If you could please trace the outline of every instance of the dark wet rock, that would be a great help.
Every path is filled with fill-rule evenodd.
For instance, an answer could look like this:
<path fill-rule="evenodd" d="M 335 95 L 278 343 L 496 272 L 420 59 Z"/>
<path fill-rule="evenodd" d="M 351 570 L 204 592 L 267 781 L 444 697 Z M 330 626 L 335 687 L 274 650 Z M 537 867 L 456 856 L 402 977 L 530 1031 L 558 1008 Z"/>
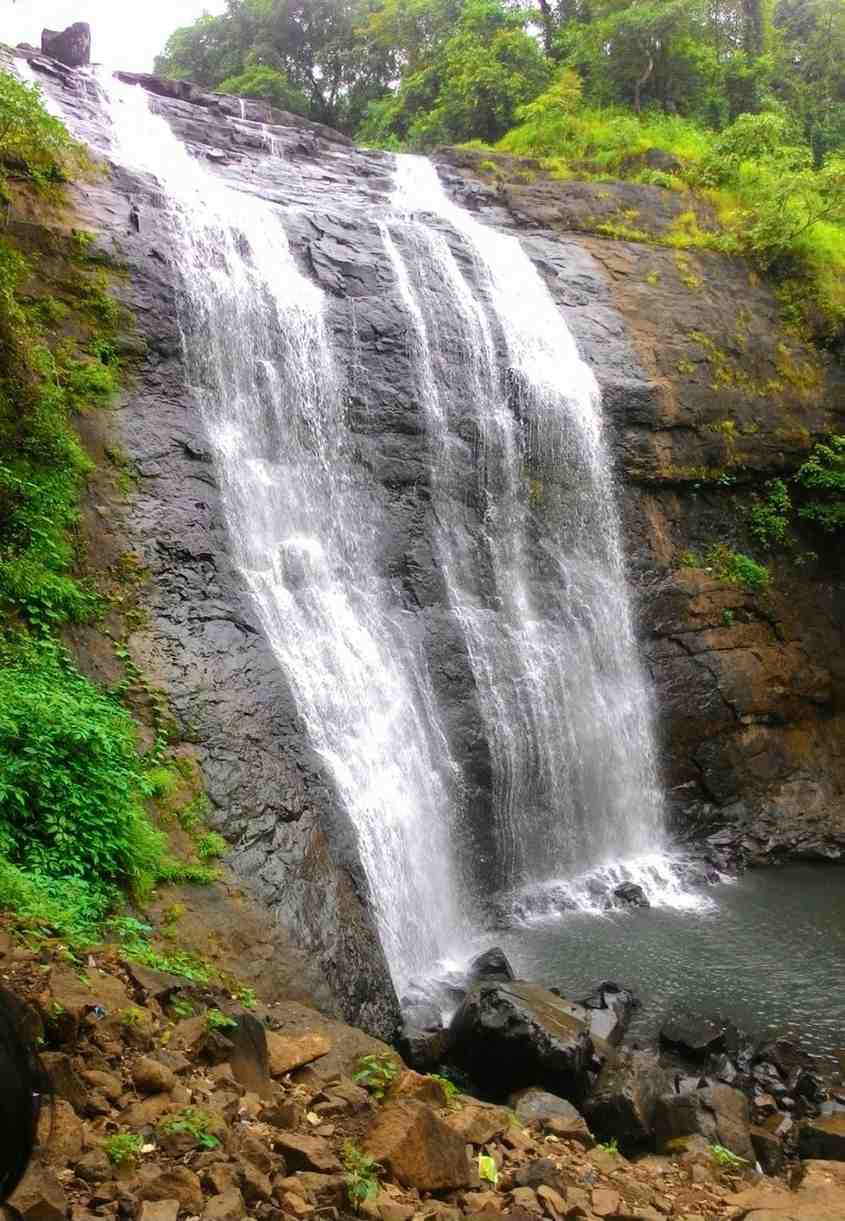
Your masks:
<path fill-rule="evenodd" d="M 420 1072 L 431 1072 L 445 1059 L 449 1046 L 449 1032 L 443 1025 L 439 1009 L 431 1003 L 426 1005 L 415 1005 L 403 1010 L 403 1018 L 398 1040 L 400 1052 L 408 1064 Z"/>
<path fill-rule="evenodd" d="M 612 892 L 613 896 L 628 906 L 639 907 L 649 907 L 650 903 L 642 887 L 636 883 L 626 882 L 614 888 Z"/>
<path fill-rule="evenodd" d="M 616 1140 L 622 1148 L 642 1148 L 650 1144 L 654 1135 L 655 1111 L 658 1098 L 671 1088 L 670 1074 L 661 1067 L 657 1054 L 649 1051 L 622 1051 L 617 1057 L 606 1062 L 584 1107 L 584 1114 L 591 1129 L 601 1141 Z"/>
<path fill-rule="evenodd" d="M 751 1143 L 757 1160 L 764 1174 L 771 1175 L 779 1175 L 784 1169 L 786 1165 L 786 1154 L 782 1140 L 775 1132 L 759 1126 L 751 1126 L 750 1132 Z"/>
<path fill-rule="evenodd" d="M 704 1060 L 709 1054 L 722 1052 L 738 1046 L 739 1033 L 733 1024 L 718 1016 L 709 1017 L 679 1009 L 671 1014 L 664 1022 L 659 1033 L 661 1045 L 693 1060 Z"/>
<path fill-rule="evenodd" d="M 535 1126 L 552 1132 L 556 1135 L 579 1143 L 589 1148 L 594 1144 L 594 1138 L 581 1112 L 565 1099 L 536 1088 L 529 1088 L 517 1092 L 510 1097 L 509 1102 L 519 1121 L 527 1127 Z"/>
<path fill-rule="evenodd" d="M 681 1137 L 699 1135 L 712 1144 L 720 1144 L 751 1165 L 755 1164 L 756 1156 L 751 1142 L 748 1101 L 742 1093 L 725 1085 L 714 1085 L 680 1094 L 666 1094 L 657 1099 L 654 1114 L 654 1129 L 658 1149 L 662 1150 L 674 1140 Z"/>
<path fill-rule="evenodd" d="M 506 982 L 514 980 L 516 976 L 503 950 L 498 947 L 494 947 L 478 955 L 470 964 L 468 972 L 469 983 L 473 985 L 481 982 L 498 981 Z"/>
<path fill-rule="evenodd" d="M 801 1158 L 836 1161 L 845 1161 L 845 1109 L 818 1118 L 802 1120 L 798 1130 L 798 1151 Z"/>
<path fill-rule="evenodd" d="M 589 996 L 579 1003 L 588 1010 L 588 1017 L 591 1035 L 614 1046 L 620 1044 L 633 1013 L 640 1003 L 631 991 L 612 982 L 602 982 L 595 987 Z"/>
<path fill-rule="evenodd" d="M 91 32 L 89 24 L 85 22 L 76 22 L 62 31 L 54 31 L 45 28 L 42 32 L 41 41 L 41 49 L 43 53 L 71 68 L 87 67 L 91 60 Z"/>
<path fill-rule="evenodd" d="M 513 982 L 509 984 L 486 983 L 472 989 L 453 1018 L 451 1026 L 452 1049 L 450 1055 L 483 1088 L 501 1097 L 522 1087 L 538 1085 L 577 1103 L 588 1091 L 593 1048 L 584 1009 L 534 984 Z"/>

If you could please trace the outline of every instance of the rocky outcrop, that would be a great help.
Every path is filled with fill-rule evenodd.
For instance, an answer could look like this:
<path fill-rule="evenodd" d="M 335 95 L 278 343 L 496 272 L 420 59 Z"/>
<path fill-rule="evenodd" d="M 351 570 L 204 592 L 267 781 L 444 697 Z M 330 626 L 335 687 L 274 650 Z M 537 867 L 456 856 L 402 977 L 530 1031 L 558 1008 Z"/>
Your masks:
<path fill-rule="evenodd" d="M 71 68 L 77 68 L 89 65 L 91 61 L 91 27 L 85 22 L 78 22 L 61 31 L 54 31 L 46 28 L 42 31 L 41 42 L 41 49 L 44 54 Z"/>

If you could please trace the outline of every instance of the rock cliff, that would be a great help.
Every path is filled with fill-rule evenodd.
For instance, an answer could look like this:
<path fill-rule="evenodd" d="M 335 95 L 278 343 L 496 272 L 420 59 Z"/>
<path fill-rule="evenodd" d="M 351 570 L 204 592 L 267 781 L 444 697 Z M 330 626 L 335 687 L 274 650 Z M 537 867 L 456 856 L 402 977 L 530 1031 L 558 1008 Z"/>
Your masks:
<path fill-rule="evenodd" d="M 821 814 L 841 800 L 843 768 L 842 560 L 831 548 L 800 568 L 795 558 L 776 560 L 770 592 L 755 595 L 681 559 L 720 540 L 747 547 L 749 497 L 769 476 L 794 471 L 819 435 L 845 424 L 842 368 L 783 329 L 773 289 L 740 261 L 707 252 L 681 253 L 641 239 L 675 222 L 682 206 L 670 191 L 629 185 L 554 182 L 509 161 L 491 184 L 476 155 L 446 150 L 437 160 L 447 188 L 486 223 L 517 232 L 543 275 L 602 386 L 620 479 L 632 574 L 639 591 L 643 644 L 659 699 L 659 723 L 677 827 L 687 829 L 743 822 L 762 813 Z M 136 318 L 136 375 L 113 424 L 138 484 L 120 526 L 149 573 L 149 622 L 131 641 L 135 658 L 168 693 L 184 739 L 195 745 L 219 827 L 231 842 L 233 867 L 308 953 L 347 1017 L 384 1036 L 395 1023 L 395 1003 L 372 920 L 354 836 L 324 768 L 309 746 L 289 688 L 269 649 L 230 557 L 210 450 L 187 383 L 174 302 L 177 275 L 159 223 L 163 202 L 154 182 L 111 165 L 107 174 L 76 192 L 78 223 L 95 233 L 95 250 L 123 273 L 123 297 Z M 453 749 L 466 775 L 471 833 L 482 848 L 489 820 L 490 770 L 465 649 L 445 608 L 442 578 L 433 552 L 429 471 L 419 405 L 411 392 L 407 331 L 395 280 L 373 213 L 392 188 L 390 156 L 353 148 L 338 134 L 263 106 L 140 77 L 182 139 L 224 178 L 285 208 L 288 234 L 301 266 L 326 291 L 328 328 L 348 380 L 348 405 L 359 457 L 377 485 L 393 530 L 381 542 L 384 569 L 396 580 L 426 651 Z M 49 95 L 98 154 L 108 160 L 109 136 L 91 79 L 27 52 Z M 88 516 L 100 545 L 118 528 L 107 506 L 91 504 Z M 638 241 L 628 240 L 618 217 L 637 210 Z"/>

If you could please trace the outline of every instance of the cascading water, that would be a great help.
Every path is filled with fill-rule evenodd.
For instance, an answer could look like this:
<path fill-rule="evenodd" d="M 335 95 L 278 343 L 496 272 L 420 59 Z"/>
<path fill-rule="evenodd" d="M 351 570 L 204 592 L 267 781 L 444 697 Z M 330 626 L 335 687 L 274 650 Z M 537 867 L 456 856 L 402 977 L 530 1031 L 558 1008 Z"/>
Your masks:
<path fill-rule="evenodd" d="M 180 308 L 187 367 L 217 459 L 235 558 L 258 607 L 266 633 L 293 686 L 313 744 L 328 765 L 354 824 L 389 967 L 398 991 L 466 942 L 449 821 L 459 808 L 455 770 L 437 718 L 426 672 L 388 583 L 378 571 L 375 556 L 381 516 L 378 501 L 351 459 L 343 386 L 334 362 L 324 322 L 322 292 L 299 272 L 290 252 L 279 209 L 224 184 L 191 156 L 163 118 L 151 112 L 143 90 L 108 82 L 105 88 L 114 137 L 112 155 L 123 164 L 153 174 L 163 187 L 183 289 Z"/>
<path fill-rule="evenodd" d="M 546 286 L 518 241 L 481 224 L 447 197 L 432 163 L 420 157 L 399 157 L 392 219 L 381 230 L 411 322 L 413 362 L 432 445 L 432 473 L 441 555 L 451 601 L 464 633 L 492 755 L 499 876 L 507 886 L 524 886 L 630 857 L 624 876 L 643 882 L 649 891 L 678 890 L 660 859 L 662 812 L 648 694 L 638 660 L 610 463 L 603 437 L 598 388 Z M 466 475 L 465 436 L 473 436 L 481 527 L 474 527 L 460 490 Z M 479 292 L 474 294 L 442 229 L 444 224 L 471 270 Z M 444 355 L 457 332 L 460 351 Z M 607 880 L 623 880 L 615 866 Z"/>

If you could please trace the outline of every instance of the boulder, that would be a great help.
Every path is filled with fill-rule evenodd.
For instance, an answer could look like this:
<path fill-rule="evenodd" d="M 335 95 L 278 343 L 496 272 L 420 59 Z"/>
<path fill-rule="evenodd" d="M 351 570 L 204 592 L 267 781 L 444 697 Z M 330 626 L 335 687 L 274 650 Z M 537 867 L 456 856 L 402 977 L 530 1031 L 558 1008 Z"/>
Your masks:
<path fill-rule="evenodd" d="M 168 1067 L 152 1057 L 140 1057 L 135 1063 L 132 1069 L 132 1081 L 137 1091 L 142 1094 L 155 1094 L 168 1093 L 175 1088 L 177 1081 L 175 1073 Z"/>
<path fill-rule="evenodd" d="M 444 1121 L 425 1103 L 410 1100 L 387 1103 L 378 1111 L 364 1139 L 365 1150 L 404 1186 L 424 1191 L 450 1190 L 470 1186 L 472 1177 L 464 1138 Z"/>
<path fill-rule="evenodd" d="M 651 1142 L 654 1132 L 655 1109 L 658 1098 L 670 1089 L 670 1075 L 661 1068 L 657 1054 L 649 1051 L 621 1052 L 616 1059 L 607 1061 L 603 1066 L 591 1095 L 584 1105 L 585 1118 L 591 1129 L 602 1141 L 616 1140 L 623 1148 L 643 1147 Z"/>
<path fill-rule="evenodd" d="M 504 1133 L 511 1124 L 511 1114 L 504 1108 L 481 1103 L 476 1103 L 463 1106 L 448 1116 L 447 1124 L 460 1134 L 466 1144 L 483 1145 Z"/>
<path fill-rule="evenodd" d="M 530 1088 L 513 1094 L 509 1101 L 520 1123 L 528 1127 L 538 1126 L 559 1136 L 576 1141 L 588 1147 L 594 1145 L 594 1139 L 583 1116 L 571 1103 L 564 1099 L 540 1089 Z"/>
<path fill-rule="evenodd" d="M 781 1173 L 785 1169 L 786 1159 L 783 1143 L 775 1133 L 765 1128 L 753 1125 L 750 1129 L 750 1137 L 757 1161 L 764 1174 L 775 1176 Z"/>
<path fill-rule="evenodd" d="M 680 1137 L 700 1135 L 711 1144 L 721 1144 L 753 1167 L 756 1162 L 756 1155 L 750 1138 L 749 1111 L 748 1101 L 742 1093 L 726 1085 L 718 1084 L 682 1093 L 664 1094 L 656 1100 L 654 1115 L 654 1127 L 658 1148 L 663 1150 L 671 1141 Z"/>
<path fill-rule="evenodd" d="M 435 1005 L 414 1005 L 403 1011 L 403 1020 L 398 1041 L 399 1051 L 405 1061 L 420 1072 L 430 1072 L 436 1069 L 445 1058 L 449 1048 L 449 1034 L 442 1024 L 440 1012 Z"/>
<path fill-rule="evenodd" d="M 612 892 L 613 896 L 628 906 L 648 908 L 650 903 L 642 887 L 638 884 L 631 882 L 625 882 L 614 888 Z"/>
<path fill-rule="evenodd" d="M 451 1024 L 452 1057 L 485 1091 L 502 1096 L 527 1086 L 543 1086 L 562 1097 L 578 1101 L 587 1093 L 594 1049 L 586 1018 L 586 1010 L 534 984 L 515 982 L 507 984 L 493 982 L 481 984 L 472 989 L 456 1013 Z"/>
<path fill-rule="evenodd" d="M 89 1091 L 77 1072 L 69 1055 L 61 1052 L 43 1052 L 41 1058 L 41 1062 L 49 1077 L 53 1093 L 57 1097 L 65 1099 L 79 1114 L 84 1112 Z"/>
<path fill-rule="evenodd" d="M 179 1201 L 174 1198 L 154 1201 L 146 1201 L 142 1202 L 137 1214 L 137 1221 L 176 1221 L 179 1213 Z"/>
<path fill-rule="evenodd" d="M 629 1023 L 634 1010 L 640 1003 L 631 991 L 611 982 L 602 982 L 580 1003 L 587 1010 L 591 1036 L 615 1046 L 620 1044 Z"/>
<path fill-rule="evenodd" d="M 89 65 L 91 61 L 91 32 L 89 24 L 85 22 L 76 22 L 62 31 L 54 31 L 46 28 L 42 30 L 41 41 L 41 52 L 73 69 Z"/>
<path fill-rule="evenodd" d="M 246 1213 L 245 1203 L 239 1188 L 230 1188 L 220 1194 L 213 1196 L 207 1201 L 202 1216 L 205 1221 L 239 1221 Z"/>
<path fill-rule="evenodd" d="M 413 1098 L 430 1103 L 437 1107 L 447 1106 L 448 1100 L 446 1090 L 441 1082 L 430 1076 L 420 1074 L 412 1070 L 405 1070 L 400 1074 L 391 1087 L 390 1092 L 390 1098 Z"/>
<path fill-rule="evenodd" d="M 306 1170 L 326 1174 L 332 1174 L 340 1172 L 342 1168 L 331 1147 L 324 1138 L 285 1131 L 277 1131 L 274 1136 L 274 1146 L 283 1153 L 287 1166 L 292 1170 Z"/>
<path fill-rule="evenodd" d="M 725 1051 L 738 1042 L 738 1032 L 732 1024 L 718 1016 L 702 1016 L 679 1008 L 664 1021 L 659 1034 L 661 1045 L 696 1061 L 703 1061 L 708 1055 Z"/>
<path fill-rule="evenodd" d="M 257 1094 L 261 1098 L 272 1098 L 273 1087 L 270 1074 L 269 1053 L 265 1026 L 254 1015 L 247 1013 L 240 1013 L 237 1018 L 238 1024 L 234 1031 L 230 1032 L 229 1037 L 234 1049 L 231 1054 L 230 1063 L 234 1078 L 250 1092 Z"/>
<path fill-rule="evenodd" d="M 266 1038 L 269 1062 L 269 1072 L 272 1077 L 278 1077 L 309 1063 L 327 1054 L 331 1049 L 331 1041 L 325 1036 L 316 1032 L 295 1036 L 287 1036 L 275 1031 L 266 1031 Z"/>
<path fill-rule="evenodd" d="M 84 1145 L 83 1125 L 70 1103 L 63 1099 L 56 1099 L 50 1107 L 43 1107 L 40 1114 L 38 1130 L 39 1142 L 44 1149 L 45 1158 L 50 1164 L 63 1168 L 69 1163 L 74 1163 L 81 1157 Z"/>
<path fill-rule="evenodd" d="M 798 1139 L 798 1150 L 800 1158 L 830 1161 L 845 1161 L 845 1109 L 835 1113 L 817 1118 L 803 1120 L 799 1126 Z"/>
<path fill-rule="evenodd" d="M 475 958 L 470 963 L 468 975 L 471 984 L 494 981 L 509 982 L 516 978 L 504 951 L 498 947 L 492 947 Z"/>
<path fill-rule="evenodd" d="M 63 1221 L 67 1214 L 68 1208 L 64 1190 L 55 1172 L 51 1169 L 34 1161 L 8 1202 L 27 1221 Z"/>
<path fill-rule="evenodd" d="M 186 1166 L 178 1165 L 155 1175 L 140 1186 L 135 1193 L 139 1200 L 152 1202 L 170 1200 L 177 1200 L 180 1208 L 191 1214 L 199 1214 L 203 1208 L 203 1194 L 198 1176 Z"/>

